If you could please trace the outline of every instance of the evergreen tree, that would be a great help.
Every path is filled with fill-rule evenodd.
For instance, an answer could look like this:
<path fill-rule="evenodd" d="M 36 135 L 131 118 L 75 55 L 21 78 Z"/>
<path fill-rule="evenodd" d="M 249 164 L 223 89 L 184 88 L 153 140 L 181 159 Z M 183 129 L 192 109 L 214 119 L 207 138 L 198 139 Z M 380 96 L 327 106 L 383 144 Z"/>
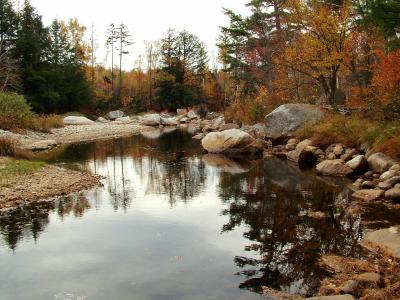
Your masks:
<path fill-rule="evenodd" d="M 170 28 L 161 43 L 161 54 L 162 72 L 159 76 L 157 83 L 157 94 L 160 107 L 174 110 L 180 107 L 186 107 L 198 104 L 202 102 L 202 87 L 207 66 L 208 59 L 204 44 L 194 35 L 186 31 L 176 32 Z"/>

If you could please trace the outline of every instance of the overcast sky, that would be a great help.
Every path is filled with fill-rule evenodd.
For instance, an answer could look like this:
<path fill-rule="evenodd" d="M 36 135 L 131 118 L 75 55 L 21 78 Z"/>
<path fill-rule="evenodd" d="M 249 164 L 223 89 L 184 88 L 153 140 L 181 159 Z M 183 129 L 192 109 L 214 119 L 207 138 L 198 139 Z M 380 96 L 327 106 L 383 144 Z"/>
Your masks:
<path fill-rule="evenodd" d="M 97 55 L 97 61 L 104 64 L 106 56 L 104 41 L 105 31 L 110 23 L 120 24 L 122 22 L 128 26 L 133 36 L 134 44 L 131 48 L 132 54 L 126 57 L 125 62 L 126 68 L 132 68 L 135 60 L 139 54 L 144 52 L 143 42 L 159 39 L 165 33 L 169 26 L 178 29 L 186 29 L 200 37 L 206 44 L 210 55 L 214 52 L 217 56 L 216 40 L 219 34 L 219 26 L 227 24 L 227 19 L 222 12 L 222 6 L 246 15 L 248 9 L 244 6 L 250 0 L 131 0 L 31 0 L 32 5 L 37 8 L 47 26 L 55 18 L 66 20 L 75 17 L 89 29 L 93 22 L 95 29 L 95 37 L 98 46 Z"/>

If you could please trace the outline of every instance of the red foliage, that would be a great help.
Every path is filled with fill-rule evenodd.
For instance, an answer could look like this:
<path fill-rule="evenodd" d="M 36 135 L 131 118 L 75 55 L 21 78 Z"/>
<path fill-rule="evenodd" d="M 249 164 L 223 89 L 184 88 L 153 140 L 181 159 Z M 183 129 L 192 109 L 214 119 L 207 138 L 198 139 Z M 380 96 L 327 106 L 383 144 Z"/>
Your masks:
<path fill-rule="evenodd" d="M 379 63 L 375 67 L 374 73 L 373 84 L 377 90 L 381 99 L 384 103 L 388 103 L 394 100 L 400 96 L 400 48 L 387 54 L 380 52 L 378 54 L 379 59 Z"/>

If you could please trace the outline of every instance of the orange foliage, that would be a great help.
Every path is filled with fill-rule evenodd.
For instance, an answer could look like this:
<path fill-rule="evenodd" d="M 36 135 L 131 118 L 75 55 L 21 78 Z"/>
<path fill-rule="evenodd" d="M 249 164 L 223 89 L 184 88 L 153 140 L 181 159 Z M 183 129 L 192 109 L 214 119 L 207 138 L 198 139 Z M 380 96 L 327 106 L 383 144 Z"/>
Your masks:
<path fill-rule="evenodd" d="M 382 103 L 387 104 L 400 99 L 400 49 L 386 54 L 382 52 L 383 51 L 378 52 L 379 62 L 376 66 L 374 72 L 373 85 L 376 89 L 379 94 Z"/>

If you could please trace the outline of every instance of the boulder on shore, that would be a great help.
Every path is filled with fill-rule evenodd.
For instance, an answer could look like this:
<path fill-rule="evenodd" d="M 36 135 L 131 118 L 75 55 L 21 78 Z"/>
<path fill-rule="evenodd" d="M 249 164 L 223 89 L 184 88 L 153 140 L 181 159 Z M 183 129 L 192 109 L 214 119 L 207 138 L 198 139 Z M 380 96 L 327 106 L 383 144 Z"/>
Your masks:
<path fill-rule="evenodd" d="M 106 114 L 105 118 L 109 120 L 114 120 L 122 118 L 125 116 L 124 112 L 120 110 L 115 110 L 117 111 L 112 111 Z"/>
<path fill-rule="evenodd" d="M 247 153 L 260 153 L 263 151 L 263 147 L 262 143 L 255 139 L 247 133 L 238 129 L 233 129 L 220 132 L 214 132 L 208 133 L 202 141 L 202 146 L 210 153 L 226 153 L 230 154 Z"/>
<path fill-rule="evenodd" d="M 319 173 L 326 176 L 329 176 L 344 177 L 352 173 L 353 171 L 351 168 L 344 164 L 342 160 L 338 159 L 334 160 L 325 160 L 318 164 L 316 168 Z"/>
<path fill-rule="evenodd" d="M 269 138 L 276 139 L 280 138 L 283 136 L 289 136 L 298 129 L 309 123 L 313 123 L 317 122 L 323 118 L 324 114 L 322 110 L 318 107 L 313 105 L 305 104 L 286 104 L 279 107 L 265 117 L 266 130 Z"/>
<path fill-rule="evenodd" d="M 141 125 L 150 126 L 157 126 L 161 124 L 161 116 L 158 114 L 149 114 L 147 115 L 143 115 L 145 116 L 141 117 L 139 122 Z"/>
<path fill-rule="evenodd" d="M 160 120 L 161 125 L 168 126 L 176 126 L 178 125 L 178 121 L 176 119 L 172 118 L 161 117 Z"/>
<path fill-rule="evenodd" d="M 64 125 L 93 125 L 95 122 L 85 117 L 79 116 L 68 116 L 63 119 L 64 123 Z"/>
<path fill-rule="evenodd" d="M 347 166 L 350 168 L 356 173 L 364 172 L 368 167 L 368 165 L 366 157 L 363 155 L 359 155 L 355 157 L 347 162 L 346 165 Z"/>
<path fill-rule="evenodd" d="M 295 150 L 291 151 L 286 154 L 288 160 L 297 164 L 301 168 L 307 168 L 314 167 L 317 162 L 317 158 L 314 152 L 314 148 L 316 147 L 311 147 L 312 141 L 307 139 L 306 139 L 297 144 L 295 148 Z"/>
<path fill-rule="evenodd" d="M 379 153 L 372 154 L 368 159 L 368 163 L 370 168 L 374 171 L 380 173 L 382 173 L 388 171 L 394 164 L 393 160 L 388 156 L 384 154 L 379 152 Z"/>

